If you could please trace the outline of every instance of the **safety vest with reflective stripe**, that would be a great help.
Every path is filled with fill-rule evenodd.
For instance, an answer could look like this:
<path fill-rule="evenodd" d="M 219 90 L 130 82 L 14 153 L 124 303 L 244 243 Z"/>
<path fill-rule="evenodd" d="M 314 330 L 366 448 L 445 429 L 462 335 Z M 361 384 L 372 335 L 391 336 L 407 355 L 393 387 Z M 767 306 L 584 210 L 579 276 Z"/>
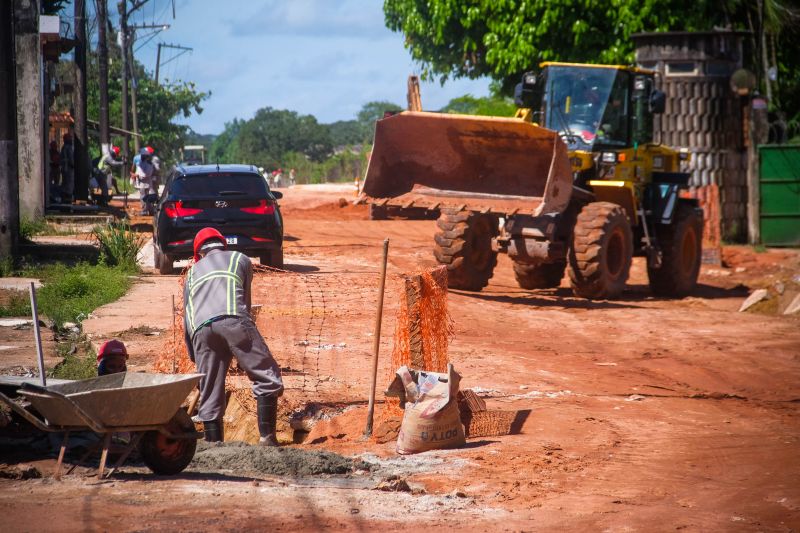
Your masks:
<path fill-rule="evenodd" d="M 248 307 L 250 300 L 250 288 L 252 276 L 252 265 L 248 257 L 238 252 L 218 250 L 212 250 L 192 267 L 187 275 L 184 288 L 184 302 L 185 312 L 184 316 L 186 331 L 193 333 L 208 322 L 223 316 L 249 316 Z"/>

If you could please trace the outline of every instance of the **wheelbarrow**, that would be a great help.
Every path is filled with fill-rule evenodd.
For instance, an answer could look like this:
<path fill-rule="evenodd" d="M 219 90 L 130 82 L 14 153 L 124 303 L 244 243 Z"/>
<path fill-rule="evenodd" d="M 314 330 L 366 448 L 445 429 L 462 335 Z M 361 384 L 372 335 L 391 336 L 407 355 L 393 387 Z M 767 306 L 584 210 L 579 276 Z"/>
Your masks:
<path fill-rule="evenodd" d="M 123 450 L 115 466 L 108 472 L 108 476 L 123 464 L 134 448 L 138 448 L 142 461 L 155 474 L 172 475 L 183 471 L 193 459 L 198 439 L 202 437 L 202 433 L 197 432 L 191 419 L 181 404 L 200 379 L 203 374 L 187 374 L 181 375 L 134 373 L 125 372 L 90 379 L 66 382 L 44 387 L 25 382 L 17 391 L 29 401 L 33 410 L 29 410 L 0 392 L 0 401 L 42 431 L 64 433 L 54 477 L 59 479 L 70 432 L 89 430 L 103 436 L 103 442 L 98 477 L 103 477 L 112 437 L 115 433 L 130 433 L 130 440 Z M 88 457 L 87 453 L 78 465 Z"/>

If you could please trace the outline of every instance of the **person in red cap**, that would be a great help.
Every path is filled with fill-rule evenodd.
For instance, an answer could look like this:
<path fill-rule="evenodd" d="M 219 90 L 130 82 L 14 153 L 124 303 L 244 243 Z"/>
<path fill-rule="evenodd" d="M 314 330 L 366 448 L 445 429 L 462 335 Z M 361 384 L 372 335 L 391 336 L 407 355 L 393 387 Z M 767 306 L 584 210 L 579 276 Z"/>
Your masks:
<path fill-rule="evenodd" d="M 239 252 L 227 250 L 225 237 L 214 228 L 207 227 L 199 231 L 194 240 L 194 264 L 187 274 L 184 290 L 184 319 L 185 341 L 190 358 L 196 363 L 198 371 L 204 375 L 200 382 L 200 398 L 197 418 L 204 423 L 205 439 L 212 442 L 224 440 L 222 417 L 225 411 L 225 379 L 231 360 L 235 358 L 252 383 L 252 390 L 256 399 L 260 445 L 277 446 L 275 431 L 278 398 L 284 392 L 280 369 L 251 317 L 251 298 L 252 264 L 249 258 Z"/>
<path fill-rule="evenodd" d="M 97 357 L 98 369 L 98 376 L 113 374 L 127 371 L 126 362 L 128 358 L 128 354 L 124 343 L 116 339 L 112 339 L 103 343 L 98 351 Z"/>

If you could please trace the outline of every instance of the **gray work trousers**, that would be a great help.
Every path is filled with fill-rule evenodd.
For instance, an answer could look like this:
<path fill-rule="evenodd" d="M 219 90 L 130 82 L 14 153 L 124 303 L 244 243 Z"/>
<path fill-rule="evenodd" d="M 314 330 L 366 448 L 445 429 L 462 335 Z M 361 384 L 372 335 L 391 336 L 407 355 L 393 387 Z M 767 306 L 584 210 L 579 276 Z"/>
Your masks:
<path fill-rule="evenodd" d="M 195 332 L 192 341 L 198 371 L 206 375 L 200 381 L 200 395 L 198 417 L 201 421 L 211 421 L 221 419 L 225 411 L 225 379 L 232 357 L 236 358 L 240 368 L 245 371 L 252 384 L 252 391 L 255 396 L 280 396 L 284 390 L 279 367 L 260 333 L 251 319 L 243 317 L 226 317 L 207 324 Z"/>

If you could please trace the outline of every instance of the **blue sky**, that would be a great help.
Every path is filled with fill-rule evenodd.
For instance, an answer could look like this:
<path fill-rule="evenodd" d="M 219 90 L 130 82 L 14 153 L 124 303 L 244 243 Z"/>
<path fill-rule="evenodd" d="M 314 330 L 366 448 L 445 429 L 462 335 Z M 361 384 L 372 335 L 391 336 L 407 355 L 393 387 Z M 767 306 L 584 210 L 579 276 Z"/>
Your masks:
<path fill-rule="evenodd" d="M 200 90 L 213 92 L 203 105 L 204 112 L 185 121 L 198 133 L 220 133 L 225 122 L 235 118 L 250 118 L 257 109 L 268 106 L 313 115 L 321 122 L 352 119 L 366 101 L 389 100 L 405 107 L 407 75 L 420 71 L 404 47 L 402 34 L 392 32 L 385 27 L 381 0 L 176 0 L 176 18 L 172 20 L 171 0 L 151 0 L 132 18 L 137 24 L 166 23 L 172 26 L 147 42 L 149 30 L 140 30 L 135 56 L 151 71 L 155 68 L 157 42 L 163 42 L 190 47 L 194 50 L 164 65 L 176 52 L 162 49 L 161 78 L 193 80 Z M 476 80 L 452 80 L 442 86 L 436 81 L 423 83 L 421 88 L 423 108 L 433 110 L 441 108 L 452 98 L 466 94 L 487 96 L 489 79 Z M 109 13 L 116 15 L 116 0 L 109 0 Z"/>

